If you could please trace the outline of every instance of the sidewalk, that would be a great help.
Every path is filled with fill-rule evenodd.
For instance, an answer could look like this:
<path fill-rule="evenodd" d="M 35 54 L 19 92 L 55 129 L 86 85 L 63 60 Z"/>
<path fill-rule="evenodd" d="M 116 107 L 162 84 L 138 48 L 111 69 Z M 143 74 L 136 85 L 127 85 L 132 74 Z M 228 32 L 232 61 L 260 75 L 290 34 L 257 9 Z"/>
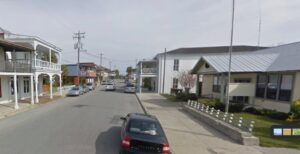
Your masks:
<path fill-rule="evenodd" d="M 137 94 L 137 95 L 148 114 L 155 115 L 160 121 L 164 129 L 170 144 L 173 154 L 194 154 L 198 153 L 205 154 L 258 154 L 281 154 L 285 153 L 292 154 L 299 154 L 300 151 L 292 149 L 280 148 L 266 148 L 255 146 L 246 146 L 236 143 L 230 139 L 226 136 L 218 132 L 214 129 L 201 122 L 190 116 L 188 114 L 181 110 L 180 104 L 175 102 L 171 102 L 164 98 L 164 97 L 157 94 L 149 93 L 145 94 Z"/>
<path fill-rule="evenodd" d="M 38 107 L 46 104 L 51 103 L 63 97 L 61 96 L 54 96 L 53 99 L 50 99 L 50 98 L 46 96 L 41 96 L 43 97 L 39 97 L 39 103 L 33 104 L 29 103 L 32 101 L 30 99 L 20 100 L 19 103 L 19 109 L 17 110 L 14 109 L 14 103 L 0 104 L 0 120 L 17 114 L 23 112 L 27 111 L 31 109 L 38 108 Z"/>

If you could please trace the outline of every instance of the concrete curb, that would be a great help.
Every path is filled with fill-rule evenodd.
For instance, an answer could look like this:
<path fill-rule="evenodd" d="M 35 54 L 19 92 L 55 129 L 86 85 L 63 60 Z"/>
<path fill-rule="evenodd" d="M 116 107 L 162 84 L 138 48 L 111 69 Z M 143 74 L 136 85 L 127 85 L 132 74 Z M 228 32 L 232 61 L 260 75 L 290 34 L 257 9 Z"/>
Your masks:
<path fill-rule="evenodd" d="M 143 111 L 147 116 L 148 114 L 148 113 L 142 102 L 136 93 L 135 94 L 135 95 Z"/>

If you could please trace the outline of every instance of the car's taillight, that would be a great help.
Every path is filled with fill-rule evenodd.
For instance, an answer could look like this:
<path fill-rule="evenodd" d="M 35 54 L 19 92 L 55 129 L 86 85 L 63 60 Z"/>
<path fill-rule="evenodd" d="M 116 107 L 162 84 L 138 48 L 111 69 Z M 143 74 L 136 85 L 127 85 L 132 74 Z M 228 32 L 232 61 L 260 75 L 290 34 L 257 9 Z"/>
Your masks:
<path fill-rule="evenodd" d="M 125 148 L 129 148 L 130 146 L 130 138 L 127 136 L 125 136 L 122 141 L 122 147 Z"/>
<path fill-rule="evenodd" d="M 170 154 L 170 148 L 168 144 L 163 144 L 162 153 L 165 154 Z"/>

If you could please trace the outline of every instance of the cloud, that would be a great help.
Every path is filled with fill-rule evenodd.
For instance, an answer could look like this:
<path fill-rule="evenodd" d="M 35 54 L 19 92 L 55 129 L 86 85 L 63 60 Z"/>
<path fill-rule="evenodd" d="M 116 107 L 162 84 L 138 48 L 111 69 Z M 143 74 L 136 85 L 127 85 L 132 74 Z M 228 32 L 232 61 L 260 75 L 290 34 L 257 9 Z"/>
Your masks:
<path fill-rule="evenodd" d="M 76 53 L 73 48 L 74 41 L 72 38 L 73 33 L 79 30 L 86 32 L 86 38 L 83 40 L 85 49 L 94 54 L 103 53 L 106 58 L 111 59 L 112 63 L 124 73 L 127 65 L 134 65 L 136 59 L 151 58 L 159 52 L 163 52 L 165 47 L 170 50 L 181 47 L 198 46 L 229 45 L 231 6 L 231 1 L 223 0 L 191 0 L 187 1 L 177 0 L 88 0 L 84 1 L 80 0 L 53 0 L 49 1 L 29 0 L 1 0 L 0 11 L 0 26 L 16 33 L 35 35 L 55 44 L 64 50 L 63 59 L 76 62 Z M 300 25 L 300 1 L 288 0 L 255 0 L 251 1 L 247 0 L 236 1 L 236 14 L 234 40 L 234 45 L 242 44 L 257 45 L 258 29 L 259 6 L 261 7 L 262 21 L 261 45 L 272 45 L 280 43 L 287 43 L 299 40 L 299 36 L 298 28 Z M 82 61 L 90 61 L 99 62 L 98 58 L 82 54 Z M 105 59 L 104 63 L 107 67 L 109 60 Z"/>

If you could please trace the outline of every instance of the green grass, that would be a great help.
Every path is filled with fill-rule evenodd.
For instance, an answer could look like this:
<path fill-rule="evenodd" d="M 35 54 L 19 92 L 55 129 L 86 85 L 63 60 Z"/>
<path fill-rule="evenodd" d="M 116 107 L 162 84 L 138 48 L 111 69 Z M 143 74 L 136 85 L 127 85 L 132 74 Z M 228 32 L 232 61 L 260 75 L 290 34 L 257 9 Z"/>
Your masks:
<path fill-rule="evenodd" d="M 239 113 L 235 114 L 235 115 L 243 117 L 245 119 L 250 119 L 255 121 L 255 127 L 254 125 L 253 135 L 260 138 L 260 145 L 266 147 L 280 147 L 293 148 L 300 149 L 300 139 L 298 138 L 290 138 L 286 139 L 272 138 L 270 135 L 270 129 L 272 125 L 279 125 L 296 124 L 300 124 L 300 122 L 293 122 L 293 123 L 280 120 L 276 120 L 268 118 L 268 117 L 256 115 L 245 113 Z"/>
<path fill-rule="evenodd" d="M 169 101 L 173 102 L 177 102 L 179 101 L 175 98 L 177 97 L 172 95 L 166 94 L 161 94 L 161 96 L 163 96 L 169 100 Z"/>

